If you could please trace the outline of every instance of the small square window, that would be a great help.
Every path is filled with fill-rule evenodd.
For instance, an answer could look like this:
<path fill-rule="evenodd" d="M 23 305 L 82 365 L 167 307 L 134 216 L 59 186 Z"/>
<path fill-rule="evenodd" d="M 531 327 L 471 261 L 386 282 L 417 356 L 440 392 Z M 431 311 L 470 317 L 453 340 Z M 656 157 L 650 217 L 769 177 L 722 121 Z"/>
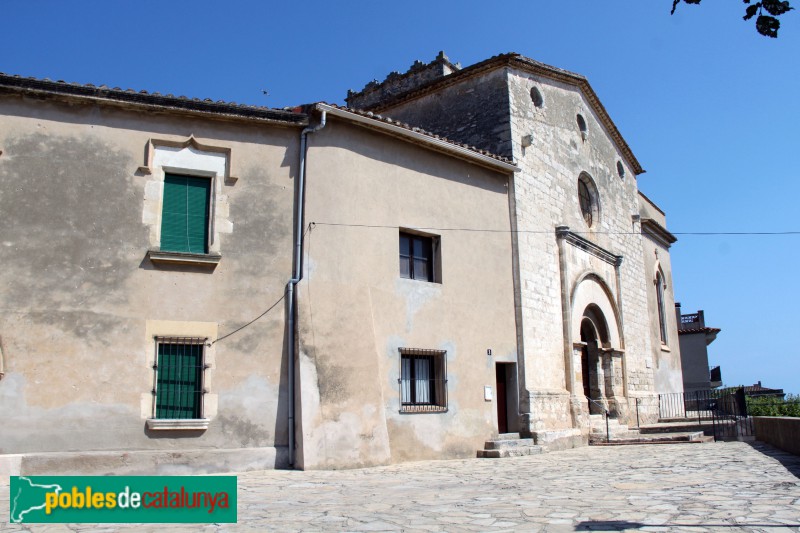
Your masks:
<path fill-rule="evenodd" d="M 446 352 L 438 350 L 401 348 L 401 376 L 399 380 L 401 400 L 401 412 L 415 413 L 420 412 L 443 412 L 447 410 Z"/>
<path fill-rule="evenodd" d="M 439 237 L 416 234 L 400 231 L 399 238 L 399 253 L 400 275 L 403 278 L 432 282 L 441 280 L 438 270 L 439 264 L 437 257 L 439 246 Z"/>
<path fill-rule="evenodd" d="M 174 420 L 180 419 L 189 420 L 203 419 L 203 406 L 205 359 L 205 338 L 186 338 L 156 337 L 157 358 L 154 365 L 155 375 L 155 387 L 154 418 Z"/>

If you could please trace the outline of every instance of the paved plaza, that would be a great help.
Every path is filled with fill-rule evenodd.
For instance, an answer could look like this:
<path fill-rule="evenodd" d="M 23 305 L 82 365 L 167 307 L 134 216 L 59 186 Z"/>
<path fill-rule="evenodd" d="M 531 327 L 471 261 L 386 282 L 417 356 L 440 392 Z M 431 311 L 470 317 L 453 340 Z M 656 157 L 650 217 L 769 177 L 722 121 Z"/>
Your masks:
<path fill-rule="evenodd" d="M 239 474 L 239 522 L 235 525 L 17 525 L 8 523 L 9 497 L 7 478 L 0 487 L 0 505 L 3 531 L 84 532 L 127 530 L 146 531 L 595 531 L 800 531 L 800 458 L 759 443 L 721 443 L 591 447 L 518 458 L 415 462 L 385 467 L 339 471 L 264 471 Z"/>

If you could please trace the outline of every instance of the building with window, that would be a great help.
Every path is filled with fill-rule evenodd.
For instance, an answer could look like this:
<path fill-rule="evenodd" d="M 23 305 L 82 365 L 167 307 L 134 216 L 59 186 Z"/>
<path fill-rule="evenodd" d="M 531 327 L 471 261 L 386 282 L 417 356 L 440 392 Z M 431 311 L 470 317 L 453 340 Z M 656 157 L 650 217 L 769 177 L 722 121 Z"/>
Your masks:
<path fill-rule="evenodd" d="M 684 392 L 705 391 L 722 385 L 721 367 L 717 366 L 713 368 L 709 366 L 708 347 L 715 339 L 722 329 L 706 326 L 703 310 L 688 314 L 682 314 L 680 303 L 675 303 L 675 318 L 679 320 L 678 329 L 682 368 L 683 388 Z"/>
<path fill-rule="evenodd" d="M 658 393 L 682 391 L 680 348 L 677 338 L 669 249 L 674 242 L 662 211 L 638 191 L 637 176 L 644 171 L 584 77 L 509 53 L 463 69 L 443 56 L 348 95 L 348 107 L 320 104 L 281 110 L 0 75 L 0 210 L 5 217 L 0 326 L 0 409 L 6 413 L 0 443 L 0 467 L 14 473 L 174 473 L 273 468 L 344 468 L 432 458 L 473 457 L 485 439 L 517 432 L 553 449 L 586 444 L 591 416 L 607 410 L 622 422 L 656 420 Z"/>

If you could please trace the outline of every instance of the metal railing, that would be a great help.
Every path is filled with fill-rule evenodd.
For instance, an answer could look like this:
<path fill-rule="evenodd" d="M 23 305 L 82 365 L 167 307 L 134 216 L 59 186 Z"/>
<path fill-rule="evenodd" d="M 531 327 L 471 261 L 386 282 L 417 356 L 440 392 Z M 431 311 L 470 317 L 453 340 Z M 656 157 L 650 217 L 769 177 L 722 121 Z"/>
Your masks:
<path fill-rule="evenodd" d="M 659 394 L 659 417 L 661 421 L 682 418 L 687 421 L 696 421 L 699 425 L 710 422 L 716 440 L 746 436 L 751 436 L 755 433 L 752 418 L 748 414 L 745 391 L 741 388 L 734 389 L 703 390 L 679 393 Z"/>

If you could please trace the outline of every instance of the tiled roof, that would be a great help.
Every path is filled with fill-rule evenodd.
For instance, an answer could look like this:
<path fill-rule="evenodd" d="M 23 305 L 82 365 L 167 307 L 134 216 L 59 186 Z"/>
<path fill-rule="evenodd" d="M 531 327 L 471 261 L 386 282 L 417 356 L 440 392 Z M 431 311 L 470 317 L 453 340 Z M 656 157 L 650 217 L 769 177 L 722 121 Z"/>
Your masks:
<path fill-rule="evenodd" d="M 57 80 L 43 79 L 0 73 L 0 92 L 6 93 L 10 92 L 67 96 L 167 109 L 179 110 L 224 116 L 239 117 L 301 126 L 308 123 L 307 115 L 296 112 L 217 100 L 192 98 L 142 90 L 138 91 L 116 87 L 110 88 L 105 85 L 80 84 Z"/>
<path fill-rule="evenodd" d="M 392 125 L 417 133 L 463 148 L 504 163 L 510 164 L 514 164 L 513 160 L 493 153 L 475 146 L 462 143 L 409 124 L 373 112 L 350 108 L 334 104 L 324 103 L 324 105 L 371 119 L 383 123 Z"/>

